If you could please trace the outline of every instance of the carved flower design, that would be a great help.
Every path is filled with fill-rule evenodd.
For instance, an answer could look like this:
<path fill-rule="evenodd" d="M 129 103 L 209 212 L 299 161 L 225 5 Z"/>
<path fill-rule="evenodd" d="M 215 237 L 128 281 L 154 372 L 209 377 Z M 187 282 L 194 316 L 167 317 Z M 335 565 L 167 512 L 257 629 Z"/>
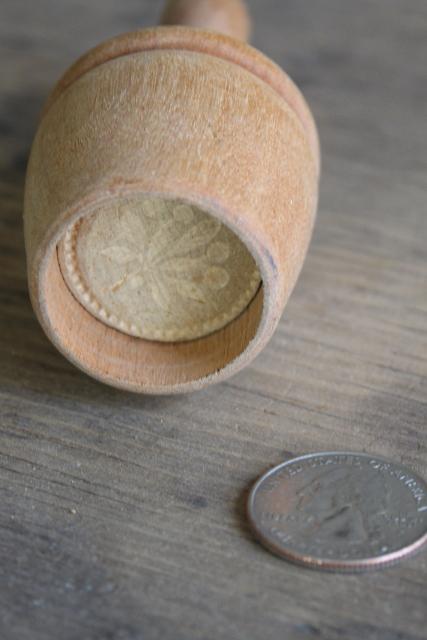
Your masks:
<path fill-rule="evenodd" d="M 196 218 L 190 205 L 174 203 L 171 211 L 167 208 L 173 205 L 160 200 L 145 202 L 142 211 L 143 215 L 138 215 L 124 205 L 119 210 L 121 233 L 117 239 L 117 243 L 100 251 L 102 256 L 125 268 L 124 274 L 110 286 L 110 291 L 115 292 L 126 286 L 131 290 L 142 289 L 151 294 L 151 298 L 158 307 L 165 310 L 169 308 L 171 300 L 171 291 L 183 298 L 204 304 L 212 297 L 212 293 L 226 287 L 230 279 L 229 272 L 221 265 L 230 257 L 230 243 L 216 239 L 222 223 L 211 217 Z M 153 231 L 157 223 L 158 228 Z"/>
<path fill-rule="evenodd" d="M 174 200 L 166 200 L 158 198 L 129 197 L 118 202 L 108 203 L 92 214 L 80 220 L 68 230 L 60 246 L 59 255 L 61 268 L 68 285 L 77 300 L 99 320 L 125 333 L 152 340 L 174 341 L 194 339 L 220 329 L 242 312 L 254 296 L 260 285 L 260 275 L 254 260 L 244 245 L 231 230 L 199 208 Z"/>

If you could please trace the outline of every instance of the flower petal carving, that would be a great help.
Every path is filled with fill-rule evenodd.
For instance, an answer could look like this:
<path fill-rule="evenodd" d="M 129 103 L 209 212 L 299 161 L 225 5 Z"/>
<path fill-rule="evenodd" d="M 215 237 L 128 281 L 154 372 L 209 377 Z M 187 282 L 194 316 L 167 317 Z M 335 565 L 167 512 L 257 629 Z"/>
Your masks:
<path fill-rule="evenodd" d="M 144 278 L 142 274 L 138 273 L 130 276 L 127 280 L 129 284 L 130 288 L 134 290 L 140 288 L 144 283 Z"/>
<path fill-rule="evenodd" d="M 213 242 L 221 227 L 221 223 L 212 217 L 194 222 L 194 216 L 191 206 L 183 204 L 173 205 L 164 201 L 147 201 L 137 214 L 124 205 L 120 205 L 118 212 L 122 231 L 119 235 L 127 245 L 118 244 L 103 249 L 100 254 L 126 269 L 110 290 L 114 292 L 127 285 L 131 290 L 144 289 L 162 312 L 170 313 L 171 291 L 175 291 L 182 298 L 203 304 L 207 302 L 208 291 L 214 291 L 227 286 L 229 279 L 229 274 L 223 267 L 215 266 L 227 259 L 230 249 L 226 242 Z M 128 271 L 127 265 L 133 262 L 139 263 L 139 268 Z M 147 230 L 144 215 L 150 220 L 151 229 Z M 152 226 L 158 219 L 163 221 L 157 228 Z"/>
<path fill-rule="evenodd" d="M 122 265 L 138 259 L 138 255 L 133 251 L 129 248 L 124 246 L 111 246 L 106 248 L 101 251 L 101 255 L 111 259 L 118 264 Z"/>
<path fill-rule="evenodd" d="M 260 277 L 253 258 L 231 229 L 196 206 L 168 198 L 129 195 L 102 206 L 99 211 L 81 220 L 68 231 L 59 251 L 61 266 L 69 287 L 81 304 L 97 318 L 122 332 L 152 340 L 171 341 L 189 340 L 208 334 L 224 326 L 247 306 L 259 287 Z"/>
<path fill-rule="evenodd" d="M 138 239 L 145 239 L 146 235 L 146 231 L 142 217 L 131 212 L 125 205 L 121 205 L 118 212 L 120 217 L 120 221 L 124 232 L 126 237 Z"/>
<path fill-rule="evenodd" d="M 175 258 L 170 258 L 161 263 L 161 268 L 163 272 L 169 275 L 186 275 L 188 278 L 203 273 L 209 264 L 204 256 L 194 258 L 189 257 Z"/>
<path fill-rule="evenodd" d="M 182 297 L 190 299 L 200 303 L 206 303 L 206 298 L 203 290 L 199 287 L 194 282 L 186 280 L 176 281 L 176 286 L 177 290 Z"/>
<path fill-rule="evenodd" d="M 214 238 L 219 231 L 221 226 L 220 222 L 215 219 L 212 218 L 203 220 L 191 227 L 188 231 L 184 233 L 175 245 L 171 245 L 165 257 L 168 258 L 176 256 L 182 253 L 188 253 L 206 245 Z"/>

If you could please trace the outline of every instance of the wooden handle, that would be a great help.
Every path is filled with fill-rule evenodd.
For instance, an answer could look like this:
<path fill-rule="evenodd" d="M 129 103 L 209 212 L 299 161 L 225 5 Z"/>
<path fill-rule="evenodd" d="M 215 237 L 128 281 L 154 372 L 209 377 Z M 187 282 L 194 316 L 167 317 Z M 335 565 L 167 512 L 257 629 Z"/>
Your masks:
<path fill-rule="evenodd" d="M 81 58 L 62 78 L 45 109 L 33 145 L 27 171 L 24 212 L 29 288 L 34 309 L 47 335 L 66 357 L 93 377 L 120 388 L 145 393 L 176 393 L 194 390 L 225 379 L 244 367 L 261 351 L 273 333 L 302 266 L 310 238 L 317 204 L 319 156 L 316 128 L 309 109 L 292 81 L 274 64 L 246 43 L 208 30 L 179 26 L 140 30 L 108 41 Z M 193 10 L 188 12 L 186 22 L 214 25 L 213 1 L 201 0 L 196 7 L 212 7 L 202 17 Z M 183 5 L 179 0 L 166 10 L 166 22 L 171 10 Z M 229 0 L 225 16 L 229 15 L 237 0 Z"/>
<path fill-rule="evenodd" d="M 249 15 L 246 6 L 242 0 L 168 0 L 161 18 L 161 24 L 166 25 L 184 25 L 203 28 L 213 30 L 245 41 L 249 38 L 251 27 Z"/>

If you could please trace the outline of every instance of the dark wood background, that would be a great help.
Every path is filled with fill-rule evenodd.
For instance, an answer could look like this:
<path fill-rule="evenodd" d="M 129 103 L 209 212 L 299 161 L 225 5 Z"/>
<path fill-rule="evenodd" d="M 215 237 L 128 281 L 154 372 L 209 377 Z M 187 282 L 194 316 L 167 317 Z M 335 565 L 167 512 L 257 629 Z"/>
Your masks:
<path fill-rule="evenodd" d="M 248 488 L 263 471 L 291 455 L 319 450 L 349 449 L 385 455 L 427 476 L 426 440 L 427 334 L 427 5 L 425 0 L 251 0 L 255 22 L 254 43 L 288 70 L 305 92 L 318 120 L 323 149 L 323 171 L 319 217 L 307 262 L 275 337 L 255 363 L 227 383 L 184 397 L 139 397 L 100 385 L 75 369 L 53 349 L 36 322 L 27 295 L 21 217 L 25 166 L 40 107 L 55 79 L 77 56 L 107 36 L 156 22 L 161 4 L 142 0 L 2 0 L 0 11 L 0 456 L 0 636 L 2 640 L 190 640 L 194 638 L 244 640 L 421 640 L 427 638 L 427 550 L 395 567 L 371 574 L 347 576 L 319 573 L 293 566 L 269 554 L 252 539 L 244 512 Z"/>

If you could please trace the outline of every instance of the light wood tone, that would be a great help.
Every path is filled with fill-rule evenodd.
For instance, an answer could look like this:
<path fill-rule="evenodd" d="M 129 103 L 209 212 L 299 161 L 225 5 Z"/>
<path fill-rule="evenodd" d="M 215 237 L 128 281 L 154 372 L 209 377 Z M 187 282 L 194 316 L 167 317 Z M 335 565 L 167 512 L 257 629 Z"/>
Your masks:
<path fill-rule="evenodd" d="M 22 206 L 25 166 L 41 103 L 61 70 L 91 45 L 120 31 L 154 23 L 160 10 L 159 3 L 146 0 L 91 0 L 83 5 L 80 0 L 28 2 L 22 14 L 16 0 L 2 0 L 0 12 L 0 291 L 0 637 L 4 640 L 378 640 L 425 640 L 427 624 L 427 555 L 426 551 L 388 570 L 352 576 L 323 574 L 293 566 L 269 554 L 254 540 L 248 528 L 244 507 L 248 489 L 262 471 L 292 455 L 335 448 L 367 451 L 400 461 L 427 477 L 427 291 L 427 199 L 425 79 L 427 7 L 425 0 L 377 0 L 304 2 L 300 0 L 252 0 L 255 43 L 286 68 L 303 87 L 319 123 L 323 153 L 320 208 L 313 238 L 300 278 L 274 336 L 258 358 L 233 378 L 193 394 L 170 397 L 137 396 L 103 385 L 80 372 L 55 350 L 36 321 L 28 299 L 22 229 Z"/>
<path fill-rule="evenodd" d="M 251 361 L 271 337 L 301 269 L 311 234 L 317 202 L 319 159 L 317 135 L 312 116 L 297 88 L 279 68 L 249 46 L 219 34 L 182 27 L 161 27 L 126 35 L 104 43 L 78 61 L 58 83 L 46 105 L 33 147 L 27 173 L 25 219 L 30 293 L 36 313 L 47 334 L 67 358 L 93 376 L 108 383 L 139 392 L 167 393 L 194 390 L 232 375 Z M 143 196 L 178 200 L 216 218 L 234 232 L 255 260 L 262 279 L 262 291 L 239 317 L 232 307 L 228 309 L 231 324 L 217 330 L 188 343 L 148 344 L 145 338 L 126 340 L 117 327 L 123 319 L 117 308 L 111 309 L 109 327 L 93 315 L 74 308 L 74 297 L 52 262 L 57 260 L 57 243 L 77 221 L 98 211 L 106 225 L 110 222 L 104 211 L 127 199 Z M 252 273 L 235 275 L 243 284 L 240 299 L 251 285 Z M 165 339 L 164 327 L 159 320 L 158 340 Z M 65 308 L 74 309 L 80 320 L 65 314 Z M 97 285 L 88 284 L 96 299 Z M 179 335 L 190 339 L 185 326 Z"/>
<path fill-rule="evenodd" d="M 167 25 L 187 25 L 193 27 L 198 27 L 209 28 L 215 31 L 244 41 L 248 40 L 251 29 L 250 20 L 246 6 L 243 0 L 169 0 L 166 5 L 161 18 L 161 23 Z"/>
<path fill-rule="evenodd" d="M 156 198 L 136 197 L 105 204 L 98 210 L 74 224 L 59 243 L 58 254 L 62 275 L 75 298 L 100 321 L 127 334 L 151 340 L 170 342 L 200 338 L 222 328 L 242 313 L 253 299 L 261 284 L 260 274 L 250 253 L 236 235 L 217 219 L 196 208 L 179 201 Z"/>

